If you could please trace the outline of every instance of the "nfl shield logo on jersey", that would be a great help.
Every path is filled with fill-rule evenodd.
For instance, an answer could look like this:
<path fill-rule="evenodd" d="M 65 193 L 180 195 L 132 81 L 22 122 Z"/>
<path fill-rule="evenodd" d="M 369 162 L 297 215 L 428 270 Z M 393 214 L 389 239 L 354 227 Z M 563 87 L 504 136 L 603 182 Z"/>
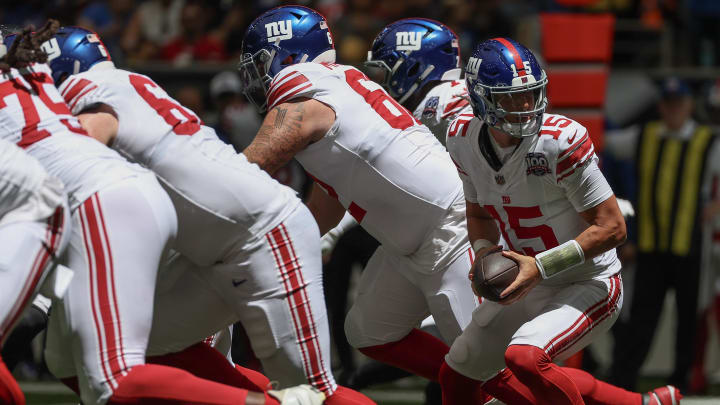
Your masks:
<path fill-rule="evenodd" d="M 495 180 L 498 185 L 504 185 L 505 183 L 505 179 L 503 175 L 495 175 Z"/>
<path fill-rule="evenodd" d="M 541 176 L 551 172 L 550 171 L 547 159 L 543 153 L 531 153 L 533 152 L 527 154 L 526 158 L 527 168 L 526 174 L 528 175 L 532 174 L 537 176 Z"/>
<path fill-rule="evenodd" d="M 423 118 L 431 118 L 435 116 L 439 102 L 439 98 L 438 96 L 434 96 L 429 98 L 424 107 L 422 114 Z"/>

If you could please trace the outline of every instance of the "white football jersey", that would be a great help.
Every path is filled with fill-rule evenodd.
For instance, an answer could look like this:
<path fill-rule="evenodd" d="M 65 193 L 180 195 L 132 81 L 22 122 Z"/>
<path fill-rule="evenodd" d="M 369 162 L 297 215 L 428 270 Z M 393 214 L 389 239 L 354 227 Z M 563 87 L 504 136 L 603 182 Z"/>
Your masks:
<path fill-rule="evenodd" d="M 544 114 L 540 135 L 524 138 L 503 164 L 498 156 L 497 149 L 482 121 L 471 114 L 462 114 L 448 127 L 447 146 L 464 186 L 465 198 L 484 207 L 495 219 L 501 234 L 512 250 L 531 256 L 575 238 L 589 226 L 578 213 L 594 207 L 612 196 L 613 192 L 598 167 L 593 145 L 586 129 L 578 123 L 562 115 Z M 546 283 L 561 283 L 611 275 L 621 269 L 614 248 L 577 267 L 550 279 Z"/>
<path fill-rule="evenodd" d="M 77 120 L 70 112 L 54 85 L 49 68 L 46 64 L 36 64 L 24 69 L 11 69 L 9 73 L 0 76 L 0 92 L 2 96 L 0 107 L 0 137 L 18 145 L 39 161 L 50 175 L 62 181 L 68 194 L 70 206 L 73 210 L 83 201 L 99 190 L 120 180 L 146 172 L 139 166 L 130 164 L 115 152 L 88 136 Z"/>
<path fill-rule="evenodd" d="M 416 251 L 430 232 L 438 226 L 453 203 L 462 197 L 461 185 L 448 154 L 427 128 L 419 123 L 407 110 L 394 100 L 379 86 L 354 67 L 335 64 L 303 63 L 287 67 L 276 75 L 270 86 L 267 105 L 271 108 L 294 98 L 312 98 L 330 106 L 335 112 L 336 117 L 334 125 L 322 139 L 310 145 L 295 157 L 320 186 L 331 196 L 337 198 L 340 202 L 366 230 L 387 248 L 397 253 L 407 255 Z"/>
<path fill-rule="evenodd" d="M 197 220 L 181 217 L 178 241 L 182 243 L 184 235 L 191 231 L 197 246 L 198 227 L 208 227 L 214 221 L 205 215 L 230 219 L 245 229 L 245 235 L 237 235 L 246 239 L 261 237 L 283 219 L 287 213 L 300 203 L 293 190 L 278 183 L 256 165 L 249 163 L 243 154 L 236 153 L 233 148 L 220 140 L 213 129 L 204 125 L 194 113 L 181 105 L 152 80 L 146 76 L 119 69 L 97 69 L 70 76 L 59 89 L 75 115 L 88 107 L 100 103 L 110 106 L 118 117 L 119 126 L 112 147 L 123 155 L 154 171 L 165 187 L 174 190 L 171 194 L 179 216 L 194 216 Z M 181 197 L 202 209 L 180 209 L 177 196 Z M 218 260 L 214 258 L 193 258 L 199 261 Z M 193 230 L 183 229 L 183 224 L 192 224 Z"/>
<path fill-rule="evenodd" d="M 40 192 L 49 176 L 39 162 L 14 144 L 4 139 L 0 139 L 0 217 L 4 217 L 9 212 L 24 205 L 36 194 Z M 50 216 L 58 205 L 62 202 L 62 198 L 53 205 L 43 212 L 26 213 L 30 215 L 26 220 L 37 220 Z"/>
<path fill-rule="evenodd" d="M 445 81 L 432 88 L 418 105 L 413 113 L 414 117 L 428 127 L 438 140 L 444 144 L 448 125 L 457 118 L 458 115 L 465 112 L 471 112 L 471 108 L 465 82 L 464 80 L 454 80 L 452 81 Z"/>

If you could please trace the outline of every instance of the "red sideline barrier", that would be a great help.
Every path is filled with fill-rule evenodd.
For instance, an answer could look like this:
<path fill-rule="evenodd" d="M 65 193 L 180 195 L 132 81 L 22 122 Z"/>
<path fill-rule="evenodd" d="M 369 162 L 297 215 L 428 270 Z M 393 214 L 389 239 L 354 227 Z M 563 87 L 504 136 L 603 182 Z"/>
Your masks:
<path fill-rule="evenodd" d="M 548 63 L 563 62 L 603 62 L 608 63 L 611 59 L 615 17 L 610 14 L 582 14 L 542 13 L 541 18 L 542 42 L 543 56 Z"/>
<path fill-rule="evenodd" d="M 590 70 L 572 70 L 565 69 L 549 68 L 546 72 L 548 76 L 548 97 L 553 106 L 561 108 L 570 107 L 594 107 L 603 108 L 605 101 L 608 73 L 607 69 L 603 67 Z"/>

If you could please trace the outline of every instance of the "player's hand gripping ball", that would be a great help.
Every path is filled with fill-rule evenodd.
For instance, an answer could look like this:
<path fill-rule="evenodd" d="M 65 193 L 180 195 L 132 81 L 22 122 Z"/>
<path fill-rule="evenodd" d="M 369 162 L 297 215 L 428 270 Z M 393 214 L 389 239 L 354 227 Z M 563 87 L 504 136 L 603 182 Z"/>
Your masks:
<path fill-rule="evenodd" d="M 499 248 L 490 251 L 481 256 L 477 257 L 473 265 L 470 273 L 471 277 L 472 287 L 476 294 L 486 299 L 496 302 L 501 300 L 500 295 L 515 279 L 519 273 L 519 266 L 517 262 L 503 255 Z"/>

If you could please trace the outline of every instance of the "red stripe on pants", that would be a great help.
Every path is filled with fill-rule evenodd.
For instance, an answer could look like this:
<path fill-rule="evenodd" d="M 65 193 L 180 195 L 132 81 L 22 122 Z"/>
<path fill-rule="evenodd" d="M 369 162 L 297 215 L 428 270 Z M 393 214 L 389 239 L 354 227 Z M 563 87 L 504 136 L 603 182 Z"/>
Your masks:
<path fill-rule="evenodd" d="M 620 295 L 620 285 L 619 277 L 616 275 L 610 278 L 610 289 L 607 297 L 592 306 L 581 314 L 575 322 L 571 326 L 551 340 L 544 349 L 551 358 L 555 357 L 578 341 L 614 312 Z"/>
<path fill-rule="evenodd" d="M 317 335 L 313 318 L 305 290 L 306 285 L 302 277 L 302 269 L 297 259 L 292 242 L 283 224 L 281 224 L 265 235 L 269 242 L 281 276 L 285 290 L 288 295 L 288 303 L 302 356 L 306 374 L 312 385 L 325 392 L 331 393 L 332 387 L 328 384 L 322 364 Z"/>
<path fill-rule="evenodd" d="M 109 243 L 105 238 L 107 234 L 99 217 L 99 201 L 96 194 L 84 202 L 82 206 L 81 219 L 88 263 L 91 304 L 97 336 L 100 345 L 99 352 L 101 367 L 108 382 L 114 390 L 117 386 L 117 374 L 125 374 L 124 369 L 121 365 L 121 351 L 118 347 L 119 340 L 117 336 L 120 320 L 112 315 L 118 313 L 115 300 L 114 281 L 109 280 L 113 277 L 111 264 L 112 258 Z"/>

